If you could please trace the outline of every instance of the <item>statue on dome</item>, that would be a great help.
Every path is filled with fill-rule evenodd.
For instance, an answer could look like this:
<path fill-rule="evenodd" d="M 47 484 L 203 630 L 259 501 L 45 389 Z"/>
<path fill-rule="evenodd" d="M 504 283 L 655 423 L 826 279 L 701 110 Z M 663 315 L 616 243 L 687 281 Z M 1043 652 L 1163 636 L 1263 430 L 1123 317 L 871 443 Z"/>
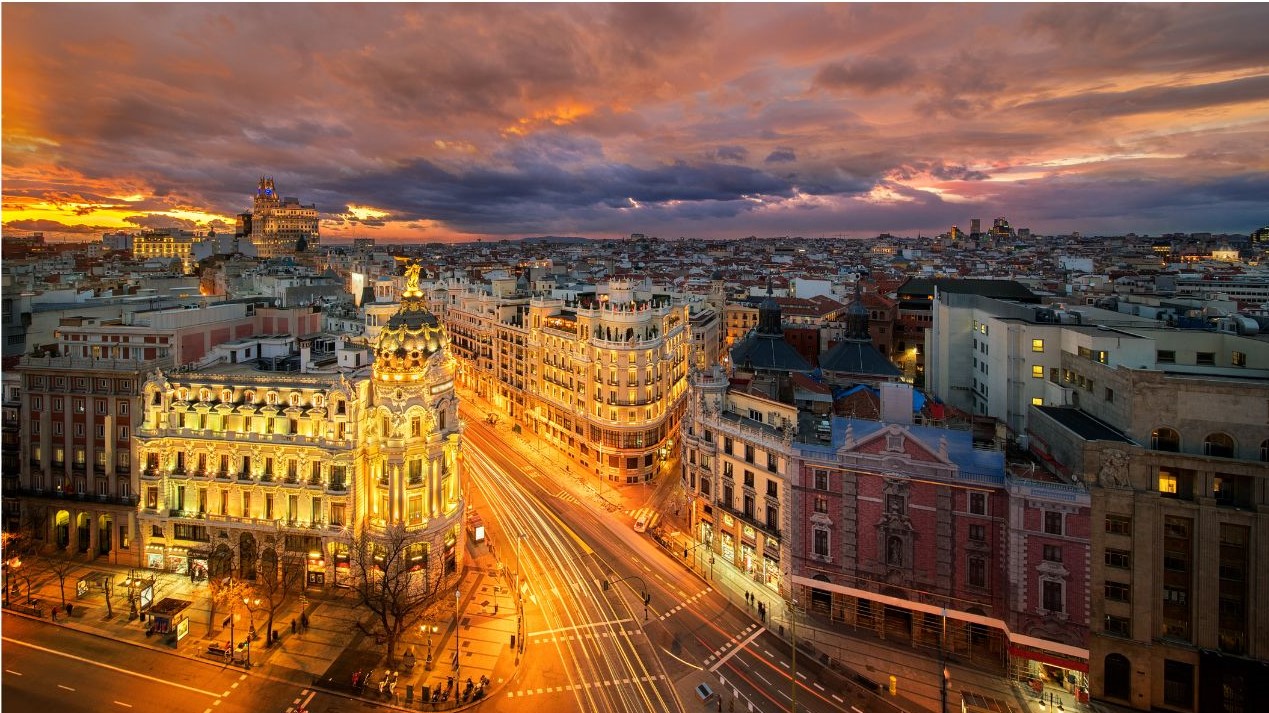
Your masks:
<path fill-rule="evenodd" d="M 416 262 L 410 262 L 405 269 L 405 292 L 419 292 L 419 284 L 421 269 L 421 265 Z"/>

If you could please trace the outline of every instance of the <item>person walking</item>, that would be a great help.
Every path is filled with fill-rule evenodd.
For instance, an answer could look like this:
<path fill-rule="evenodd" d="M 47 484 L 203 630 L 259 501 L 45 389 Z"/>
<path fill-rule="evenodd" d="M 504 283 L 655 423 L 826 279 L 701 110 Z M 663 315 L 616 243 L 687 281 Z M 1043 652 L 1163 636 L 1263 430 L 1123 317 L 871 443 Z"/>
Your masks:
<path fill-rule="evenodd" d="M 294 618 L 290 621 L 290 625 L 291 631 L 293 635 L 296 633 L 297 629 L 297 624 L 295 619 Z"/>

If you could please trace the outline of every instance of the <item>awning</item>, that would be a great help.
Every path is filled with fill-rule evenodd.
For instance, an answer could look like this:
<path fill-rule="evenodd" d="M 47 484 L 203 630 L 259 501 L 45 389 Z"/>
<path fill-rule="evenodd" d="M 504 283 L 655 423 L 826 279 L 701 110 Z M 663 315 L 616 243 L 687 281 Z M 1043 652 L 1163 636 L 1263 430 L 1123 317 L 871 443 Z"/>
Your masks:
<path fill-rule="evenodd" d="M 1009 646 L 1009 655 L 1047 664 L 1061 668 L 1089 673 L 1089 666 L 1087 660 L 1082 660 L 1064 657 L 1023 647 Z"/>

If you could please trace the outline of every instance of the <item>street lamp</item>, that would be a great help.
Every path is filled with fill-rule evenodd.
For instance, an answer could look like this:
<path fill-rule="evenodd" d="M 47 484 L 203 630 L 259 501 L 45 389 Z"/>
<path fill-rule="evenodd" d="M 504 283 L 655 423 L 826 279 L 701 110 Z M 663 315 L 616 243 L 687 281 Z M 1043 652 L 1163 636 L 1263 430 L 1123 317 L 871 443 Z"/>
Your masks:
<path fill-rule="evenodd" d="M 260 598 L 252 599 L 244 595 L 243 602 L 247 608 L 249 616 L 249 630 L 246 639 L 246 668 L 251 669 L 251 641 L 255 634 L 253 617 L 254 611 L 253 607 L 259 607 L 261 600 Z M 232 641 L 232 628 L 231 630 L 231 643 Z"/>
<path fill-rule="evenodd" d="M 427 636 L 428 651 L 425 666 L 425 670 L 431 670 L 433 665 L 433 650 L 432 635 L 438 632 L 439 627 L 435 625 L 430 625 L 424 624 L 419 626 L 422 631 L 426 632 Z"/>
<path fill-rule="evenodd" d="M 461 613 L 460 608 L 461 590 L 456 587 L 455 594 L 456 605 L 455 620 L 455 661 L 454 666 L 456 683 L 460 678 L 460 658 L 459 639 L 461 623 Z"/>

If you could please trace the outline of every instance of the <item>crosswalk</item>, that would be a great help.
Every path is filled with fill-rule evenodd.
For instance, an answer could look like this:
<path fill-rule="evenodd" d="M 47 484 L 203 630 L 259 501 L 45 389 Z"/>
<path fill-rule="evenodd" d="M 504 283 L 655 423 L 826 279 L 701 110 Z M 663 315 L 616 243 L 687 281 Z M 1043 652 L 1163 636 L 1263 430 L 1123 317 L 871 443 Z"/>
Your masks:
<path fill-rule="evenodd" d="M 718 668 L 739 650 L 748 644 L 765 630 L 755 623 L 748 626 L 740 633 L 732 637 L 702 662 L 712 672 Z"/>
<path fill-rule="evenodd" d="M 653 508 L 649 507 L 642 507 L 642 508 L 627 510 L 628 514 L 630 514 L 634 522 L 637 523 L 642 519 L 646 519 L 647 527 L 648 530 L 653 529 L 659 521 L 661 513 Z"/>
<path fill-rule="evenodd" d="M 685 607 L 698 601 L 700 598 L 713 591 L 712 588 L 707 588 L 698 592 L 694 595 L 688 598 L 681 603 L 657 617 L 658 621 L 663 621 L 667 618 L 677 613 Z"/>
<path fill-rule="evenodd" d="M 506 697 L 512 698 L 596 688 L 600 688 L 618 685 L 625 685 L 642 682 L 650 682 L 658 680 L 666 680 L 666 675 L 647 676 L 608 680 L 591 683 L 589 682 L 569 685 L 520 690 L 507 692 Z"/>

